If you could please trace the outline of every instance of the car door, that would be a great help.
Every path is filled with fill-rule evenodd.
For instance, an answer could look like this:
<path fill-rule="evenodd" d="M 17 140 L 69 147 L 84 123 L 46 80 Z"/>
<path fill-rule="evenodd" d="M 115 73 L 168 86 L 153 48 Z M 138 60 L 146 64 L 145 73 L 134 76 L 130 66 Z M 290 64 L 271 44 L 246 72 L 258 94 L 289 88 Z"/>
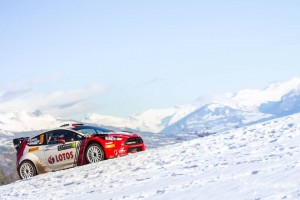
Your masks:
<path fill-rule="evenodd" d="M 45 148 L 44 149 L 45 157 L 47 161 L 48 166 L 53 170 L 57 170 L 69 168 L 74 166 L 74 163 L 76 147 L 78 145 L 77 136 L 73 131 L 65 130 L 56 130 L 48 132 L 47 137 L 47 144 Z"/>

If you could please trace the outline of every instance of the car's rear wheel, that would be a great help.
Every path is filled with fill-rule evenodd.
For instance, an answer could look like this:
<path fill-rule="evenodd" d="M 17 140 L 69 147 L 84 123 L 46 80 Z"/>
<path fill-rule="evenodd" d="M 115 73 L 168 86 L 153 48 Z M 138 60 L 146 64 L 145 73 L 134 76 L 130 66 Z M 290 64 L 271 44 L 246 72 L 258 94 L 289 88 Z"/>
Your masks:
<path fill-rule="evenodd" d="M 19 169 L 19 175 L 21 179 L 27 179 L 29 178 L 37 175 L 37 172 L 35 167 L 33 163 L 29 161 L 23 161 L 20 166 Z"/>
<path fill-rule="evenodd" d="M 99 162 L 103 160 L 104 160 L 104 152 L 102 148 L 99 144 L 94 143 L 90 145 L 89 145 L 86 150 L 86 154 L 85 155 L 87 163 L 94 163 Z"/>

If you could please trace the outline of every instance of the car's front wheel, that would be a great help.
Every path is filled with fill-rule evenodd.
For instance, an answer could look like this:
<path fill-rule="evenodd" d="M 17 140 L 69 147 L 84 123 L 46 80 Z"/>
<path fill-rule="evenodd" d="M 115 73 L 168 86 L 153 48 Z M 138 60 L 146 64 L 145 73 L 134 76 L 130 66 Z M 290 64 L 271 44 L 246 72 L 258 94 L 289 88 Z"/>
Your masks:
<path fill-rule="evenodd" d="M 87 163 L 94 163 L 99 162 L 103 160 L 104 160 L 104 152 L 102 148 L 99 144 L 94 143 L 94 144 L 89 145 L 86 150 L 86 154 L 85 155 Z"/>
<path fill-rule="evenodd" d="M 19 175 L 21 179 L 27 179 L 29 178 L 37 175 L 37 172 L 35 167 L 33 163 L 29 161 L 23 161 L 20 166 L 19 169 Z"/>

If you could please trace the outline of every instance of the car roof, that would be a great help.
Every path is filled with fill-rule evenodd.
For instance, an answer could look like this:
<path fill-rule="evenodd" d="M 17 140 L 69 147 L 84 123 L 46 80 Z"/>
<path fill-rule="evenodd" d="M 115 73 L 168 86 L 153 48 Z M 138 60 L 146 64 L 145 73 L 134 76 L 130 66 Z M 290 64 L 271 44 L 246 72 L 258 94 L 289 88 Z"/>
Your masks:
<path fill-rule="evenodd" d="M 92 127 L 104 129 L 114 132 L 113 130 L 107 129 L 99 126 L 93 125 L 86 125 L 82 123 L 67 123 L 69 124 L 64 124 L 59 127 L 57 127 L 52 129 L 44 130 L 42 132 L 31 137 L 29 138 L 32 138 L 45 133 L 57 130 L 66 130 L 73 131 L 81 135 L 85 135 L 84 134 L 76 130 L 76 127 L 85 127 L 89 128 Z"/>

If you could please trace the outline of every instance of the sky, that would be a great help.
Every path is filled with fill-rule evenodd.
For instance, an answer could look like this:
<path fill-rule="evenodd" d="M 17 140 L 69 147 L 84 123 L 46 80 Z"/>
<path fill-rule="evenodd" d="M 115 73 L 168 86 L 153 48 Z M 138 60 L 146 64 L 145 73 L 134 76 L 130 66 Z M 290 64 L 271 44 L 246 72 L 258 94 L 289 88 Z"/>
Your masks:
<path fill-rule="evenodd" d="M 90 112 L 123 117 L 154 108 L 167 108 L 176 105 L 192 104 L 198 98 L 229 92 L 236 92 L 241 89 L 250 88 L 263 88 L 272 82 L 285 81 L 300 75 L 300 2 L 296 0 L 278 1 L 255 0 L 249 1 L 234 0 L 223 1 L 219 0 L 205 1 L 192 0 L 180 1 L 174 0 L 154 1 L 91 1 L 68 0 L 64 1 L 10 1 L 0 0 L 0 112 L 19 110 L 36 110 L 62 117 L 79 117 Z"/>

